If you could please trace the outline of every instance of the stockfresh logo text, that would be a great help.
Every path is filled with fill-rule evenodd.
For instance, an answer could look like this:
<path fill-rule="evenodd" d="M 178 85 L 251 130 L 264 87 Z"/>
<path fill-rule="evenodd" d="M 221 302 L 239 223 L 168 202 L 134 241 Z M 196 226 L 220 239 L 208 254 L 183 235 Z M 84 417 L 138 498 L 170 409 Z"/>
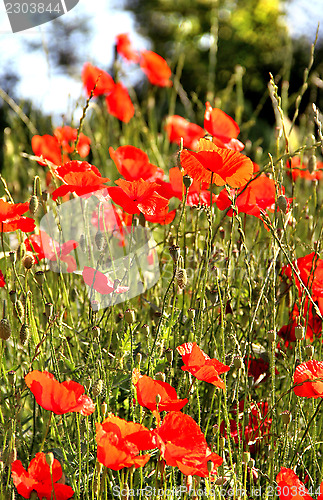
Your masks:
<path fill-rule="evenodd" d="M 29 1 L 25 0 L 15 0 L 11 2 L 4 0 L 4 3 L 11 27 L 13 33 L 15 33 L 29 29 L 53 20 L 65 14 L 75 7 L 78 4 L 79 0 L 42 0 L 38 1 L 34 0 Z"/>

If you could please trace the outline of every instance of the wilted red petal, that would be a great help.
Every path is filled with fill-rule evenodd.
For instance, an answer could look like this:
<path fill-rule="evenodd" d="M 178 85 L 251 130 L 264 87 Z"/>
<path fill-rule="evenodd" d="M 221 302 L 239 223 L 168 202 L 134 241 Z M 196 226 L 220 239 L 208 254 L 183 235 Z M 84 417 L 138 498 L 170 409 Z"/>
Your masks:
<path fill-rule="evenodd" d="M 147 51 L 145 50 L 141 52 L 140 62 L 140 66 L 143 71 L 146 75 L 150 82 L 154 85 L 162 87 L 169 87 L 173 85 L 170 79 L 171 75 L 171 70 L 168 65 L 166 61 L 159 55 L 152 51 Z"/>
<path fill-rule="evenodd" d="M 123 33 L 116 36 L 116 49 L 118 53 L 119 54 L 127 60 L 130 61 L 135 62 L 139 62 L 139 55 L 137 51 L 133 49 L 131 42 L 127 33 Z"/>
<path fill-rule="evenodd" d="M 25 375 L 25 380 L 26 384 L 34 395 L 37 403 L 45 409 L 53 412 L 56 414 L 64 414 L 70 412 L 79 412 L 84 415 L 88 415 L 94 412 L 95 407 L 92 401 L 88 396 L 84 395 L 84 387 L 76 382 L 71 382 L 59 383 L 52 374 L 46 371 L 42 372 L 35 370 Z"/>
<path fill-rule="evenodd" d="M 131 100 L 127 90 L 121 83 L 117 83 L 106 97 L 107 109 L 109 113 L 125 123 L 128 123 L 134 115 L 134 107 Z"/>
<path fill-rule="evenodd" d="M 92 90 L 94 89 L 93 96 L 98 96 L 110 92 L 113 88 L 115 84 L 112 78 L 108 73 L 101 69 L 89 63 L 85 63 L 82 72 L 82 76 L 83 84 L 87 92 L 88 96 L 90 96 Z"/>
<path fill-rule="evenodd" d="M 299 365 L 297 367 L 294 374 L 294 378 L 293 383 L 297 386 L 293 388 L 294 392 L 298 396 L 310 398 L 314 398 L 323 397 L 323 361 L 310 360 Z"/>
<path fill-rule="evenodd" d="M 147 154 L 139 148 L 129 145 L 119 147 L 115 151 L 111 146 L 109 149 L 109 153 L 119 172 L 126 180 L 131 181 L 140 179 L 152 181 L 163 178 L 164 174 L 162 169 L 150 163 Z"/>
<path fill-rule="evenodd" d="M 304 484 L 300 480 L 293 470 L 285 467 L 282 467 L 279 473 L 276 477 L 276 481 L 278 485 L 277 494 L 281 500 L 314 500 L 309 494 L 307 489 Z"/>
<path fill-rule="evenodd" d="M 228 142 L 232 138 L 237 138 L 240 132 L 239 126 L 231 117 L 221 110 L 217 108 L 212 108 L 209 102 L 206 102 L 206 109 L 204 119 L 204 127 L 211 135 L 220 138 L 224 142 Z"/>
<path fill-rule="evenodd" d="M 224 373 L 230 370 L 230 367 L 222 363 L 215 359 L 211 359 L 195 342 L 189 342 L 177 347 L 177 350 L 182 357 L 184 364 L 181 370 L 187 371 L 200 380 L 211 383 L 216 386 L 224 389 L 225 385 L 223 381 L 219 376 L 219 374 Z"/>
<path fill-rule="evenodd" d="M 171 385 L 165 382 L 154 380 L 150 376 L 141 375 L 137 369 L 134 369 L 133 376 L 133 384 L 135 385 L 136 389 L 138 403 L 152 411 L 157 409 L 156 397 L 160 395 L 160 401 L 158 405 L 158 410 L 162 411 L 181 410 L 189 400 L 187 398 L 183 399 L 178 399 L 176 391 Z"/>

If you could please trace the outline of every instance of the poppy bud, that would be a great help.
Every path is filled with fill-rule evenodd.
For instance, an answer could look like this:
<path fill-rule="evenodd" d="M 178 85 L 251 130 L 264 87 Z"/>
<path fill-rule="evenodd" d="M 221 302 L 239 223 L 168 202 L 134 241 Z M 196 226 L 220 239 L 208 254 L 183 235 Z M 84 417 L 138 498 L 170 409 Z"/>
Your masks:
<path fill-rule="evenodd" d="M 9 293 L 9 297 L 11 302 L 14 304 L 16 303 L 17 299 L 17 294 L 16 290 L 11 290 Z"/>
<path fill-rule="evenodd" d="M 141 326 L 141 328 L 143 332 L 146 336 L 148 336 L 150 332 L 150 329 L 149 325 L 145 324 Z"/>
<path fill-rule="evenodd" d="M 33 216 L 37 211 L 39 206 L 39 200 L 37 196 L 36 195 L 32 195 L 29 202 L 29 210 Z"/>
<path fill-rule="evenodd" d="M 188 175 L 184 175 L 183 178 L 183 183 L 187 191 L 190 188 L 193 182 L 193 179 L 189 176 Z"/>
<path fill-rule="evenodd" d="M 50 319 L 53 313 L 53 304 L 51 303 L 46 303 L 45 306 L 45 315 L 47 319 Z"/>
<path fill-rule="evenodd" d="M 139 365 L 141 364 L 142 359 L 142 355 L 139 351 L 136 355 L 136 364 Z"/>
<path fill-rule="evenodd" d="M 166 381 L 166 377 L 165 373 L 161 372 L 157 372 L 155 375 L 155 380 L 161 381 L 164 382 Z"/>
<path fill-rule="evenodd" d="M 99 230 L 98 230 L 96 234 L 95 235 L 95 243 L 97 247 L 98 250 L 101 251 L 103 250 L 105 243 L 105 237 L 104 233 Z"/>
<path fill-rule="evenodd" d="M 115 319 L 116 323 L 120 323 L 122 320 L 124 316 L 122 312 L 121 312 L 117 314 Z"/>
<path fill-rule="evenodd" d="M 16 258 L 17 256 L 16 252 L 12 251 L 9 252 L 9 257 L 12 264 L 14 264 L 16 262 Z"/>
<path fill-rule="evenodd" d="M 275 342 L 276 338 L 276 334 L 274 330 L 270 330 L 269 332 L 268 330 L 267 337 L 269 342 Z"/>
<path fill-rule="evenodd" d="M 21 326 L 21 327 L 19 336 L 21 344 L 24 345 L 27 343 L 30 337 L 30 331 L 29 327 L 26 323 Z"/>
<path fill-rule="evenodd" d="M 187 312 L 188 316 L 188 317 L 190 320 L 194 320 L 195 318 L 196 310 L 193 308 L 189 308 Z"/>
<path fill-rule="evenodd" d="M 242 368 L 242 361 L 241 357 L 237 356 L 236 356 L 233 361 L 234 367 L 238 370 Z"/>
<path fill-rule="evenodd" d="M 50 468 L 52 468 L 52 467 L 54 463 L 54 456 L 52 452 L 48 453 L 45 456 L 46 461 Z"/>
<path fill-rule="evenodd" d="M 292 417 L 291 413 L 287 410 L 281 413 L 281 417 L 284 424 L 287 425 L 291 422 L 292 418 Z"/>
<path fill-rule="evenodd" d="M 307 357 L 312 358 L 314 354 L 314 346 L 312 345 L 307 345 L 305 348 L 305 353 Z"/>
<path fill-rule="evenodd" d="M 26 253 L 22 260 L 22 263 L 25 269 L 30 270 L 35 263 L 35 261 L 34 257 L 30 252 Z"/>
<path fill-rule="evenodd" d="M 101 411 L 104 418 L 107 412 L 107 407 L 108 409 L 107 403 L 103 402 L 101 405 Z"/>
<path fill-rule="evenodd" d="M 219 441 L 219 445 L 221 449 L 224 449 L 226 443 L 226 439 L 222 436 Z"/>
<path fill-rule="evenodd" d="M 160 394 L 157 394 L 155 398 L 157 406 L 158 405 L 159 405 L 161 401 L 161 399 L 162 399 Z"/>
<path fill-rule="evenodd" d="M 35 278 L 38 284 L 38 285 L 42 285 L 43 284 L 45 279 L 44 275 L 44 271 L 40 271 L 42 270 L 35 272 Z"/>
<path fill-rule="evenodd" d="M 124 314 L 125 321 L 129 324 L 133 324 L 135 322 L 136 318 L 135 319 L 135 314 L 134 310 L 130 309 L 127 309 Z"/>
<path fill-rule="evenodd" d="M 18 260 L 21 260 L 24 256 L 26 253 L 26 245 L 23 243 L 21 243 L 18 247 L 16 251 L 16 256 Z"/>
<path fill-rule="evenodd" d="M 285 214 L 287 213 L 287 201 L 285 196 L 284 195 L 280 195 L 277 200 L 277 204 L 281 211 Z"/>
<path fill-rule="evenodd" d="M 25 313 L 23 304 L 19 299 L 15 302 L 14 307 L 15 305 L 15 312 L 18 318 L 22 319 L 24 318 L 24 313 Z"/>
<path fill-rule="evenodd" d="M 169 247 L 169 251 L 172 258 L 175 263 L 177 262 L 180 256 L 180 247 L 177 245 L 171 245 L 173 246 Z"/>
<path fill-rule="evenodd" d="M 212 461 L 210 459 L 207 463 L 207 468 L 209 473 L 211 473 L 214 467 L 214 465 Z"/>
<path fill-rule="evenodd" d="M 252 458 L 251 457 L 248 463 L 248 466 L 252 469 L 255 465 L 255 460 Z"/>
<path fill-rule="evenodd" d="M 103 389 L 103 381 L 100 379 L 93 384 L 92 391 L 92 393 L 94 398 L 98 397 L 101 393 Z"/>
<path fill-rule="evenodd" d="M 176 278 L 178 285 L 180 289 L 184 289 L 188 282 L 186 270 L 183 268 L 179 268 L 176 272 Z"/>
<path fill-rule="evenodd" d="M 309 158 L 308 163 L 308 170 L 311 175 L 316 168 L 317 164 L 317 160 L 315 155 L 311 155 Z"/>
<path fill-rule="evenodd" d="M 9 465 L 11 465 L 16 459 L 17 461 L 17 451 L 16 447 L 12 447 L 14 448 L 10 451 L 8 459 Z"/>
<path fill-rule="evenodd" d="M 295 327 L 295 338 L 298 340 L 302 340 L 304 336 L 304 328 L 301 326 L 299 325 Z"/>
<path fill-rule="evenodd" d="M 4 318 L 0 320 L 0 339 L 4 340 L 8 340 L 10 338 L 11 334 L 11 328 L 8 319 Z"/>
<path fill-rule="evenodd" d="M 168 348 L 165 353 L 166 358 L 169 364 L 172 364 L 173 360 L 173 350 L 169 348 Z"/>
<path fill-rule="evenodd" d="M 248 463 L 251 457 L 250 456 L 250 452 L 244 452 L 243 455 L 243 459 L 244 463 Z"/>

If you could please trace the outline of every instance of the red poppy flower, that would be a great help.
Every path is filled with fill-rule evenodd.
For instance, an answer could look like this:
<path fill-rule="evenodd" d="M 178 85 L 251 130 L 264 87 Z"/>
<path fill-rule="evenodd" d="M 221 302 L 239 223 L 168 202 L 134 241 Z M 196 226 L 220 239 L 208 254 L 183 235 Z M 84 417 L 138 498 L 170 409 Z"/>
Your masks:
<path fill-rule="evenodd" d="M 53 239 L 44 231 L 40 231 L 38 235 L 34 234 L 28 237 L 24 242 L 26 246 L 26 250 L 30 252 L 35 252 L 39 263 L 44 257 L 53 262 L 60 261 L 67 264 L 67 272 L 74 272 L 76 269 L 76 261 L 73 256 L 69 255 L 74 249 L 78 247 L 79 243 L 73 240 L 69 240 L 61 245 Z"/>
<path fill-rule="evenodd" d="M 297 475 L 296 475 L 294 471 L 288 468 L 282 467 L 279 473 L 276 478 L 276 481 L 278 485 L 277 490 L 278 497 L 282 500 L 313 500 L 303 482 L 301 482 Z M 317 500 L 322 496 L 320 494 Z"/>
<path fill-rule="evenodd" d="M 146 75 L 149 81 L 154 85 L 162 87 L 168 87 L 172 86 L 172 81 L 170 80 L 171 74 L 171 70 L 166 61 L 159 55 L 152 51 L 145 50 L 141 52 L 140 61 L 140 66 L 143 71 Z"/>
<path fill-rule="evenodd" d="M 238 152 L 225 148 L 220 148 L 206 139 L 200 139 L 199 144 L 199 151 L 195 152 L 184 150 L 180 153 L 180 157 L 181 165 L 187 175 L 198 181 L 203 181 L 210 184 L 211 182 L 219 186 L 227 184 L 232 187 L 241 187 L 245 185 L 251 177 L 253 172 L 253 165 L 250 159 Z"/>
<path fill-rule="evenodd" d="M 313 341 L 314 337 L 320 337 L 322 330 L 322 321 L 316 313 L 313 304 L 309 300 L 307 296 L 304 301 L 303 312 L 301 316 L 303 319 L 305 330 L 305 337 L 311 341 Z M 290 319 L 288 324 L 281 327 L 277 334 L 283 339 L 285 340 L 285 347 L 289 346 L 291 342 L 296 342 L 295 332 L 295 328 L 300 324 L 299 318 L 300 314 L 297 304 L 295 303 L 292 311 L 290 314 Z M 323 311 L 323 298 L 319 298 L 315 301 L 320 311 Z"/>
<path fill-rule="evenodd" d="M 319 180 L 323 177 L 323 162 L 317 162 L 316 169 L 312 172 L 309 171 L 307 165 L 301 162 L 300 156 L 295 156 L 289 160 L 286 164 L 287 169 L 287 173 L 291 176 L 294 181 L 298 178 L 302 178 L 310 181 Z"/>
<path fill-rule="evenodd" d="M 211 359 L 195 342 L 187 342 L 176 348 L 181 356 L 184 363 L 182 370 L 190 372 L 196 378 L 212 384 L 220 388 L 224 389 L 225 385 L 223 381 L 219 376 L 221 374 L 230 370 L 230 367 L 222 363 L 215 359 Z"/>
<path fill-rule="evenodd" d="M 217 108 L 212 108 L 209 102 L 206 102 L 206 108 L 204 118 L 204 127 L 211 135 L 216 137 L 224 143 L 229 142 L 233 138 L 237 138 L 240 132 L 240 129 L 238 125 L 231 117 L 221 110 Z"/>
<path fill-rule="evenodd" d="M 85 284 L 92 288 L 99 293 L 103 295 L 107 295 L 113 292 L 118 294 L 126 292 L 130 289 L 126 286 L 115 286 L 113 281 L 106 275 L 99 271 L 91 267 L 85 266 L 82 275 Z"/>
<path fill-rule="evenodd" d="M 230 191 L 232 199 L 236 197 L 236 203 L 235 203 L 239 213 L 246 213 L 261 219 L 261 214 L 268 209 L 272 213 L 275 208 L 276 189 L 274 180 L 269 178 L 266 175 L 262 174 L 250 182 L 246 188 L 241 188 L 236 192 L 233 190 Z M 226 210 L 232 205 L 227 190 L 223 189 L 219 194 L 216 201 L 217 207 L 221 210 Z M 231 208 L 226 214 L 232 218 L 233 212 Z M 287 198 L 287 203 L 289 206 L 291 199 Z M 284 187 L 282 187 L 281 194 L 285 193 Z"/>
<path fill-rule="evenodd" d="M 60 196 L 64 196 L 68 193 L 73 192 L 80 196 L 97 191 L 106 187 L 103 183 L 110 181 L 110 179 L 101 177 L 99 170 L 94 166 L 85 161 L 72 161 L 64 164 L 56 169 L 55 174 L 58 178 L 64 182 L 64 184 L 58 188 L 51 194 L 54 201 Z"/>
<path fill-rule="evenodd" d="M 260 445 L 268 442 L 272 419 L 266 417 L 268 410 L 268 402 L 262 402 L 260 403 L 252 403 L 248 409 L 248 413 L 245 419 L 244 430 L 241 423 L 237 426 L 236 414 L 237 408 L 236 406 L 232 412 L 236 418 L 230 420 L 230 434 L 236 444 L 238 444 L 240 434 L 240 439 L 243 443 L 244 449 L 248 449 L 252 453 L 254 453 Z M 244 400 L 239 402 L 238 412 L 239 410 L 239 420 L 242 419 L 242 414 L 246 415 L 245 404 Z M 225 437 L 227 436 L 226 425 L 224 421 L 222 421 L 220 427 L 220 433 L 223 433 Z"/>
<path fill-rule="evenodd" d="M 160 168 L 150 163 L 147 154 L 139 148 L 128 145 L 126 146 L 121 146 L 115 150 L 111 146 L 109 149 L 109 153 L 119 172 L 126 180 L 131 181 L 140 179 L 140 178 L 146 181 L 154 181 L 158 179 L 162 179 L 164 176 L 164 171 Z"/>
<path fill-rule="evenodd" d="M 106 103 L 108 112 L 113 116 L 127 124 L 134 115 L 134 107 L 131 100 L 127 90 L 122 83 L 117 83 L 106 97 Z"/>
<path fill-rule="evenodd" d="M 133 369 L 132 382 L 136 388 L 137 400 L 140 405 L 152 411 L 157 411 L 156 395 L 160 395 L 160 401 L 158 405 L 158 411 L 163 411 L 180 410 L 187 404 L 188 400 L 187 398 L 182 399 L 178 399 L 176 391 L 171 385 L 165 382 L 154 380 L 150 377 L 145 375 L 141 375 L 138 369 Z"/>
<path fill-rule="evenodd" d="M 173 210 L 169 212 L 167 210 L 159 212 L 153 215 L 149 215 L 145 214 L 145 220 L 149 222 L 164 225 L 170 224 L 174 220 L 176 213 L 176 209 Z"/>
<path fill-rule="evenodd" d="M 311 292 L 316 299 L 318 297 L 323 298 L 323 259 L 320 259 L 317 253 L 313 252 L 292 262 L 294 266 L 299 272 L 300 277 L 303 282 Z M 283 266 L 282 272 L 291 280 L 293 273 L 290 265 Z M 296 286 L 297 286 L 300 297 L 303 293 L 303 289 L 297 276 L 294 276 Z"/>
<path fill-rule="evenodd" d="M 60 383 L 54 378 L 54 375 L 46 371 L 42 372 L 35 370 L 28 373 L 25 377 L 25 382 L 35 397 L 37 403 L 43 408 L 59 415 L 71 412 L 77 412 L 87 416 L 91 414 L 95 411 L 95 406 L 90 397 L 85 395 L 83 386 L 71 380 Z"/>
<path fill-rule="evenodd" d="M 248 376 L 252 376 L 255 384 L 268 378 L 269 374 L 269 363 L 265 361 L 261 358 L 257 358 L 253 357 L 249 359 L 248 364 Z"/>
<path fill-rule="evenodd" d="M 23 203 L 19 203 L 15 204 L 6 202 L 0 199 L 0 232 L 8 232 L 15 231 L 19 229 L 24 232 L 32 232 L 35 228 L 35 222 L 32 218 L 23 217 L 21 216 L 29 210 L 29 202 Z"/>
<path fill-rule="evenodd" d="M 20 460 L 15 460 L 11 465 L 11 474 L 14 484 L 17 489 L 18 494 L 25 498 L 30 498 L 32 491 L 35 491 L 40 499 L 52 500 L 54 498 L 57 500 L 66 500 L 71 499 L 74 494 L 73 490 L 70 486 L 63 484 L 62 479 L 63 474 L 61 465 L 57 459 L 54 459 L 51 469 L 46 460 L 46 455 L 40 451 L 31 461 L 27 470 L 24 469 Z"/>
<path fill-rule="evenodd" d="M 69 154 L 74 152 L 75 146 L 75 142 L 77 138 L 77 129 L 68 126 L 58 127 L 54 130 L 54 135 L 62 149 L 62 151 Z M 82 157 L 85 157 L 89 154 L 91 141 L 89 137 L 86 136 L 82 133 L 80 133 L 78 138 L 77 149 L 78 154 Z"/>
<path fill-rule="evenodd" d="M 137 214 L 141 213 L 153 216 L 161 211 L 164 212 L 168 206 L 168 200 L 160 196 L 156 191 L 158 187 L 158 183 L 144 181 L 143 179 L 136 180 L 131 182 L 120 179 L 115 182 L 119 187 L 114 187 L 108 188 L 109 194 L 114 202 L 121 206 L 128 214 Z"/>
<path fill-rule="evenodd" d="M 5 287 L 6 283 L 4 276 L 1 270 L 0 271 L 0 287 Z"/>
<path fill-rule="evenodd" d="M 323 361 L 310 360 L 299 365 L 297 367 L 294 374 L 294 385 L 297 385 L 293 389 L 296 395 L 299 396 L 309 398 L 314 398 L 323 397 Z"/>
<path fill-rule="evenodd" d="M 169 142 L 174 143 L 181 144 L 181 140 L 183 137 L 183 144 L 184 148 L 195 150 L 198 148 L 198 143 L 199 139 L 203 137 L 205 133 L 204 129 L 197 124 L 191 123 L 184 118 L 178 115 L 174 115 L 168 117 L 166 121 L 165 129 L 168 136 Z"/>
<path fill-rule="evenodd" d="M 57 166 L 69 160 L 68 156 L 63 154 L 59 143 L 57 138 L 51 135 L 46 135 L 42 136 L 36 135 L 32 137 L 31 144 L 34 154 L 39 157 L 43 156 L 42 157 Z M 46 163 L 38 161 L 39 164 L 46 166 Z"/>
<path fill-rule="evenodd" d="M 97 460 L 107 467 L 116 471 L 126 467 L 131 467 L 132 465 L 136 468 L 144 466 L 148 461 L 151 455 L 139 455 L 140 451 L 148 450 L 156 447 L 155 443 L 155 439 L 152 433 L 142 425 L 134 422 L 128 422 L 111 414 L 101 423 L 96 423 Z"/>
<path fill-rule="evenodd" d="M 97 96 L 105 94 L 110 92 L 113 88 L 115 84 L 111 76 L 106 72 L 96 67 L 89 63 L 85 63 L 82 72 L 82 76 L 83 84 L 87 92 L 88 96 L 90 96 L 93 89 L 93 96 Z"/>
<path fill-rule="evenodd" d="M 178 467 L 183 474 L 188 475 L 196 475 L 200 477 L 208 477 L 209 473 L 207 463 L 212 462 L 215 468 L 219 467 L 224 460 L 216 454 L 212 453 L 198 424 L 189 416 L 177 411 L 171 411 L 164 418 L 161 425 L 155 432 L 157 439 L 157 445 L 160 450 L 161 454 L 167 465 Z"/>
<path fill-rule="evenodd" d="M 116 36 L 116 49 L 118 53 L 119 54 L 128 61 L 131 61 L 136 63 L 139 62 L 139 55 L 137 51 L 133 49 L 131 42 L 127 33 L 123 33 Z"/>

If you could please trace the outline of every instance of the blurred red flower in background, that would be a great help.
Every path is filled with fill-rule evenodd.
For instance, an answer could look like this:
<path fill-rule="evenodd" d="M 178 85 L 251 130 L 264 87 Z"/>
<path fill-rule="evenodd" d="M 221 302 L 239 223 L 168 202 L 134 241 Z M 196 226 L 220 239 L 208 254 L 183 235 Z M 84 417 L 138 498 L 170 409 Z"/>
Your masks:
<path fill-rule="evenodd" d="M 51 467 L 47 463 L 45 453 L 39 452 L 31 461 L 26 472 L 20 460 L 15 460 L 11 465 L 11 474 L 14 484 L 17 489 L 18 494 L 25 498 L 30 498 L 32 491 L 35 491 L 40 499 L 52 500 L 54 498 L 57 500 L 68 500 L 74 495 L 74 491 L 70 486 L 63 484 L 62 479 L 63 474 L 61 465 L 57 459 L 55 459 Z"/>
<path fill-rule="evenodd" d="M 237 123 L 228 115 L 220 109 L 216 108 L 212 108 L 209 102 L 206 102 L 206 108 L 204 118 L 204 127 L 207 132 L 213 136 L 213 142 L 219 147 L 225 147 L 236 151 L 240 151 L 244 149 L 244 144 L 236 139 L 240 132 L 240 129 Z"/>
<path fill-rule="evenodd" d="M 159 212 L 165 212 L 168 206 L 168 200 L 160 196 L 156 191 L 158 184 L 154 182 L 149 182 L 139 179 L 131 182 L 120 179 L 115 182 L 120 187 L 112 187 L 108 188 L 109 194 L 114 202 L 121 206 L 128 214 L 138 214 L 141 212 L 150 216 L 158 215 Z"/>
<path fill-rule="evenodd" d="M 54 130 L 54 135 L 62 149 L 63 152 L 69 154 L 74 152 L 75 148 L 75 142 L 77 138 L 77 129 L 68 126 L 58 127 Z M 77 147 L 77 151 L 79 155 L 83 158 L 89 154 L 90 148 L 91 139 L 82 133 L 80 133 L 78 138 Z"/>
<path fill-rule="evenodd" d="M 169 142 L 174 143 L 181 144 L 181 138 L 183 138 L 183 147 L 194 150 L 198 149 L 198 143 L 199 139 L 203 137 L 205 133 L 204 129 L 198 125 L 190 122 L 184 118 L 178 115 L 174 115 L 172 116 L 168 116 L 166 120 L 165 129 L 168 136 Z"/>
<path fill-rule="evenodd" d="M 253 165 L 250 159 L 241 153 L 225 148 L 220 148 L 207 139 L 200 139 L 198 152 L 189 151 L 184 149 L 180 154 L 181 165 L 187 175 L 198 181 L 204 181 L 210 184 L 211 182 L 219 186 L 227 184 L 232 187 L 236 188 L 244 186 L 252 176 L 253 170 Z"/>
<path fill-rule="evenodd" d="M 83 65 L 82 76 L 83 84 L 87 92 L 87 95 L 90 96 L 93 89 L 93 96 L 97 96 L 105 94 L 110 92 L 113 88 L 115 84 L 113 79 L 108 73 L 101 69 L 87 62 Z"/>
<path fill-rule="evenodd" d="M 134 115 L 134 107 L 127 90 L 125 86 L 121 83 L 116 83 L 106 97 L 106 103 L 108 112 L 113 116 L 127 124 Z"/>
<path fill-rule="evenodd" d="M 120 174 L 128 181 L 138 180 L 140 178 L 146 181 L 154 181 L 157 179 L 162 179 L 164 175 L 164 171 L 160 168 L 150 163 L 147 154 L 139 148 L 129 145 L 121 146 L 114 150 L 111 146 L 109 149 L 109 153 L 117 168 Z"/>
<path fill-rule="evenodd" d="M 221 457 L 211 451 L 200 428 L 193 418 L 178 411 L 171 411 L 165 416 L 160 427 L 154 431 L 157 438 L 157 445 L 161 452 L 161 456 L 165 461 L 167 465 L 178 467 L 183 474 L 188 475 L 195 475 L 201 477 L 209 477 L 208 462 L 212 462 L 215 469 L 221 465 L 223 461 Z"/>
<path fill-rule="evenodd" d="M 113 281 L 106 275 L 99 271 L 91 267 L 85 266 L 82 275 L 83 279 L 85 283 L 96 291 L 103 295 L 107 295 L 113 292 L 117 294 L 127 292 L 130 288 L 127 286 L 121 286 L 115 285 Z"/>
<path fill-rule="evenodd" d="M 294 181 L 298 178 L 302 178 L 310 181 L 319 180 L 323 177 L 323 162 L 317 162 L 315 170 L 310 172 L 308 168 L 308 164 L 301 162 L 300 156 L 293 156 L 286 164 L 287 172 L 292 178 Z"/>
<path fill-rule="evenodd" d="M 25 382 L 33 394 L 38 404 L 43 408 L 59 415 L 71 412 L 77 412 L 87 416 L 91 414 L 95 411 L 95 406 L 90 397 L 85 395 L 83 386 L 73 381 L 66 381 L 62 383 L 58 382 L 54 377 L 54 375 L 46 371 L 41 372 L 37 370 L 33 370 L 25 376 Z"/>
<path fill-rule="evenodd" d="M 127 33 L 123 33 L 116 36 L 116 49 L 119 55 L 123 56 L 122 57 L 128 61 L 135 62 L 135 63 L 139 62 L 139 53 L 135 50 L 134 49 L 130 41 L 129 36 Z"/>
<path fill-rule="evenodd" d="M 170 384 L 158 380 L 154 380 L 150 377 L 145 375 L 141 375 L 138 369 L 133 369 L 132 381 L 136 389 L 137 400 L 140 405 L 147 408 L 152 411 L 156 411 L 157 409 L 156 397 L 160 395 L 160 401 L 158 404 L 158 411 L 163 411 L 180 410 L 187 404 L 188 400 L 187 398 L 182 399 L 178 399 L 176 391 Z"/>
<path fill-rule="evenodd" d="M 64 196 L 68 193 L 73 192 L 80 196 L 97 191 L 106 187 L 103 183 L 110 181 L 110 179 L 102 177 L 98 169 L 94 166 L 84 161 L 72 161 L 66 163 L 55 170 L 55 176 L 64 182 L 64 184 L 58 188 L 51 194 L 54 201 L 60 196 Z"/>
<path fill-rule="evenodd" d="M 294 393 L 298 396 L 309 398 L 314 398 L 323 397 L 323 361 L 312 360 L 302 363 L 297 366 L 294 374 L 294 378 L 293 382 L 296 387 L 293 387 Z"/>
<path fill-rule="evenodd" d="M 29 202 L 23 203 L 17 203 L 17 204 L 6 202 L 0 198 L 0 233 L 16 231 L 18 229 L 24 232 L 32 232 L 35 228 L 35 223 L 34 219 L 26 217 L 21 216 L 29 210 Z"/>
<path fill-rule="evenodd" d="M 154 85 L 162 87 L 168 87 L 172 86 L 172 81 L 170 80 L 171 74 L 171 70 L 166 61 L 161 56 L 154 52 L 145 50 L 141 51 L 140 60 L 140 66 L 143 71 L 146 75 L 149 81 Z"/>
<path fill-rule="evenodd" d="M 151 431 L 146 428 L 142 425 L 137 423 L 128 422 L 111 414 L 101 423 L 96 423 L 97 458 L 100 463 L 109 468 L 117 471 L 125 467 L 131 467 L 132 465 L 136 468 L 144 466 L 148 461 L 151 455 L 139 455 L 140 451 L 156 448 L 155 439 Z"/>
<path fill-rule="evenodd" d="M 51 261 L 61 261 L 67 263 L 67 272 L 74 272 L 76 269 L 76 262 L 73 256 L 69 255 L 74 249 L 78 247 L 79 243 L 73 240 L 69 240 L 61 245 L 53 239 L 44 231 L 40 230 L 39 234 L 34 234 L 25 239 L 26 251 L 35 252 L 39 263 L 44 257 Z"/>
<path fill-rule="evenodd" d="M 219 376 L 221 374 L 230 370 L 230 367 L 222 363 L 215 359 L 211 359 L 195 342 L 187 342 L 176 348 L 178 352 L 182 357 L 184 364 L 182 367 L 182 371 L 188 371 L 196 378 L 212 384 L 220 388 L 224 389 L 225 385 L 223 381 Z"/>
<path fill-rule="evenodd" d="M 0 287 L 5 287 L 6 283 L 4 276 L 1 270 L 0 271 Z"/>

